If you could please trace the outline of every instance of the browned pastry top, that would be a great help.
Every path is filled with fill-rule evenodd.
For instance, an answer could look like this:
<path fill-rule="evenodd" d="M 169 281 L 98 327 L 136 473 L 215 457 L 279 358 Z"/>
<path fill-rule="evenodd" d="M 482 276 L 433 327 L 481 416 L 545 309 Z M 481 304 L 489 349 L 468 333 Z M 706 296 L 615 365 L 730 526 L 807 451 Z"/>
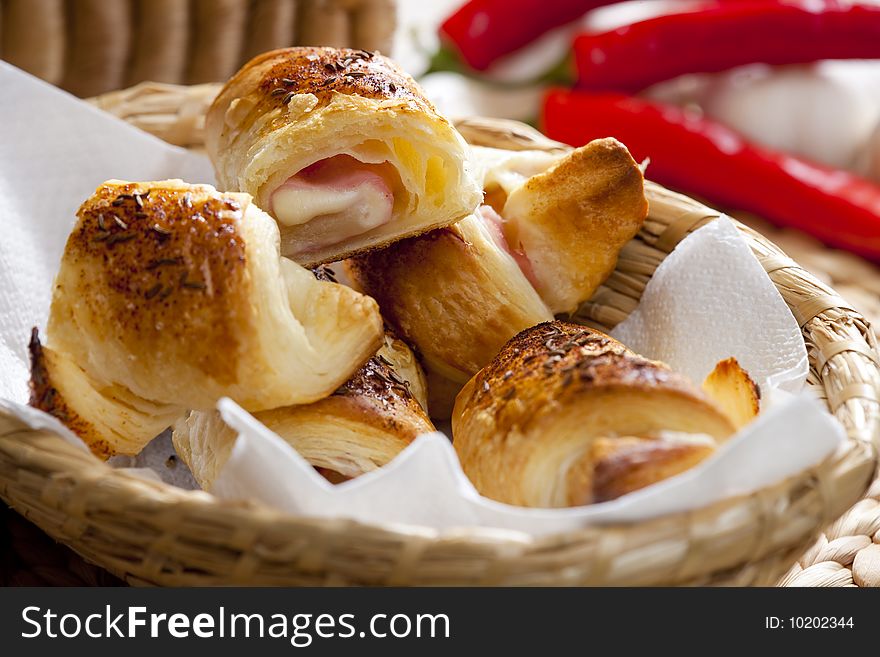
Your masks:
<path fill-rule="evenodd" d="M 380 354 L 371 358 L 344 384 L 334 393 L 334 397 L 342 397 L 357 405 L 364 406 L 366 411 L 373 411 L 378 407 L 382 408 L 380 413 L 370 412 L 369 414 L 373 421 L 379 424 L 381 429 L 390 432 L 399 432 L 412 423 L 409 419 L 410 415 L 424 417 L 424 411 L 411 392 L 408 382 L 395 371 L 390 362 Z"/>
<path fill-rule="evenodd" d="M 195 331 L 200 337 L 204 356 L 199 365 L 220 383 L 233 382 L 236 376 L 237 358 L 216 356 L 235 354 L 239 345 L 235 332 L 236 322 L 229 320 L 239 316 L 246 261 L 246 248 L 238 227 L 243 215 L 241 196 L 206 193 L 203 188 L 193 187 L 195 193 L 171 186 L 155 185 L 145 190 L 136 183 L 118 184 L 103 184 L 78 211 L 80 220 L 68 240 L 65 258 L 104 262 L 104 267 L 92 270 L 92 282 L 80 281 L 83 290 L 100 284 L 107 294 L 83 294 L 80 303 L 100 303 L 98 311 L 106 314 L 105 334 L 137 344 L 183 341 L 190 345 Z M 90 330 L 101 331 L 100 325 Z"/>
<path fill-rule="evenodd" d="M 369 395 L 375 399 L 386 401 L 401 395 L 407 398 L 411 398 L 406 381 L 396 374 L 389 363 L 382 355 L 371 357 L 359 371 L 333 394 L 340 395 Z"/>
<path fill-rule="evenodd" d="M 671 388 L 689 396 L 696 394 L 693 385 L 683 376 L 673 371 L 665 364 L 639 356 L 606 334 L 582 326 L 560 321 L 542 323 L 520 332 L 505 345 L 494 360 L 475 376 L 471 406 L 475 411 L 493 409 L 504 413 L 517 412 L 517 408 L 536 408 L 530 405 L 542 397 L 555 403 L 589 389 L 624 387 L 639 387 L 649 391 L 661 383 L 667 390 Z M 523 401 L 521 405 L 507 403 L 517 398 Z"/>
<path fill-rule="evenodd" d="M 414 80 L 393 61 L 381 55 L 363 50 L 325 47 L 291 47 L 267 52 L 255 57 L 230 79 L 215 101 L 215 106 L 229 103 L 228 94 L 244 95 L 256 86 L 258 90 L 260 114 L 271 108 L 286 105 L 297 94 L 313 94 L 318 100 L 319 106 L 328 103 L 334 92 L 371 98 L 409 102 L 433 113 L 435 109 Z"/>

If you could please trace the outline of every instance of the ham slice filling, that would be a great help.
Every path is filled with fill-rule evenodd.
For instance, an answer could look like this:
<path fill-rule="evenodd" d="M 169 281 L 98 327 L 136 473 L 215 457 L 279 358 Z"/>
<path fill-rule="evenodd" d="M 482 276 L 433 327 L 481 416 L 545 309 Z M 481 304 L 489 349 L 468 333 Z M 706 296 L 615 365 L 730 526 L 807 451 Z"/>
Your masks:
<path fill-rule="evenodd" d="M 337 244 L 370 231 L 391 221 L 393 215 L 394 195 L 387 171 L 388 165 L 365 164 L 347 155 L 339 155 L 315 163 L 295 174 L 274 191 L 271 198 L 271 208 L 276 218 L 284 227 L 302 227 L 302 239 L 298 240 L 301 253 Z"/>
<path fill-rule="evenodd" d="M 537 281 L 532 264 L 521 245 L 517 244 L 517 248 L 511 248 L 505 233 L 505 220 L 491 205 L 483 205 L 475 211 L 478 218 L 482 219 L 496 245 L 511 256 L 527 279 L 533 286 L 537 286 Z"/>

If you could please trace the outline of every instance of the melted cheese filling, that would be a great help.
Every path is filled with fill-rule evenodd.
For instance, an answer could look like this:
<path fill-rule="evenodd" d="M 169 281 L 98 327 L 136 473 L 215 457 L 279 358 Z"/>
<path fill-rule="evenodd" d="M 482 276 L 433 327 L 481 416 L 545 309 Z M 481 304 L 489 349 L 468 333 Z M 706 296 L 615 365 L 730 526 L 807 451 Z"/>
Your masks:
<path fill-rule="evenodd" d="M 295 174 L 274 191 L 271 198 L 272 212 L 282 226 L 300 228 L 301 234 L 298 251 L 303 252 L 337 244 L 370 231 L 392 220 L 394 204 L 393 188 L 382 174 L 382 165 L 364 164 L 344 154 L 318 162 Z"/>

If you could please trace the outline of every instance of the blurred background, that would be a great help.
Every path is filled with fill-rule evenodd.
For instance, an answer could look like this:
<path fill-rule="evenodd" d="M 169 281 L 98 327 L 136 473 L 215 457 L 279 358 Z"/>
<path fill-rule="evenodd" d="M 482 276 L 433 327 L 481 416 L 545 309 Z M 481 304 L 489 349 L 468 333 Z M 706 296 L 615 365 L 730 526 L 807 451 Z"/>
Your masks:
<path fill-rule="evenodd" d="M 425 86 L 433 100 L 449 115 L 478 114 L 537 122 L 543 90 L 550 84 L 573 85 L 584 75 L 573 66 L 589 49 L 589 44 L 574 45 L 579 37 L 626 31 L 630 25 L 673 13 L 690 14 L 690 22 L 644 30 L 643 38 L 610 40 L 586 56 L 617 56 L 615 66 L 635 71 L 635 76 L 615 89 L 613 67 L 605 61 L 605 89 L 633 91 L 648 98 L 697 107 L 752 139 L 880 180 L 880 64 L 865 57 L 880 57 L 880 3 L 837 0 L 539 0 L 317 0 L 0 0 L 0 58 L 84 98 L 148 81 L 191 85 L 226 80 L 244 61 L 265 50 L 292 45 L 334 45 L 379 50 L 394 57 Z M 778 5 L 807 8 L 815 26 L 799 25 L 796 18 L 772 14 Z M 707 51 L 731 46 L 731 38 L 739 51 L 724 61 L 707 62 Z M 645 57 L 676 60 L 666 71 L 650 70 L 655 63 Z M 764 17 L 742 18 L 750 4 L 764 9 Z M 839 20 L 815 21 L 823 11 Z M 853 7 L 877 8 L 861 15 Z M 771 66 L 774 60 L 790 60 L 787 65 Z M 719 68 L 704 75 L 700 68 Z"/>

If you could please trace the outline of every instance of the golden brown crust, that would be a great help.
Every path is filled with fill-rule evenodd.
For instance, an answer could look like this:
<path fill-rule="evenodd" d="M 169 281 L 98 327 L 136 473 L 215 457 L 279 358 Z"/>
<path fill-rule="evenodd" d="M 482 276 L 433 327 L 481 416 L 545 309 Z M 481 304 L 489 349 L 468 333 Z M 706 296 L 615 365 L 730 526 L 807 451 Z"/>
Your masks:
<path fill-rule="evenodd" d="M 238 181 L 227 173 L 226 167 L 217 165 L 227 157 L 226 151 L 236 147 L 239 138 L 254 140 L 256 136 L 268 134 L 328 105 L 337 94 L 383 102 L 415 112 L 427 113 L 448 127 L 448 121 L 440 117 L 415 80 L 390 59 L 368 51 L 322 47 L 291 47 L 266 52 L 250 60 L 229 80 L 215 99 L 206 115 L 206 147 L 218 171 L 218 181 L 228 188 L 238 189 Z M 245 187 L 261 205 L 268 206 L 260 188 Z M 259 129 L 250 131 L 257 124 Z"/>
<path fill-rule="evenodd" d="M 420 434 L 434 430 L 421 405 L 411 391 L 411 384 L 395 370 L 391 362 L 380 353 L 373 357 L 330 397 L 316 403 L 315 412 L 349 412 L 365 421 L 372 423 L 376 429 L 399 435 L 408 442 Z"/>
<path fill-rule="evenodd" d="M 492 358 L 505 342 L 521 330 L 552 318 L 554 314 L 573 311 L 594 293 L 615 267 L 619 250 L 639 231 L 647 212 L 642 173 L 625 147 L 615 140 L 603 138 L 556 159 L 522 154 L 514 161 L 502 151 L 483 152 L 484 179 L 494 181 L 489 204 L 503 207 L 500 218 L 482 210 L 458 223 L 414 239 L 403 240 L 383 250 L 364 254 L 350 261 L 351 277 L 379 303 L 385 317 L 422 355 L 430 378 L 443 380 L 443 391 L 452 391 Z M 432 415 L 440 418 L 452 405 L 452 397 L 435 393 L 436 387 L 430 391 Z"/>
<path fill-rule="evenodd" d="M 400 339 L 390 326 L 386 324 L 385 329 L 386 333 L 384 343 L 377 353 L 377 357 L 381 357 L 390 368 L 396 372 L 399 377 L 405 381 L 412 395 L 427 414 L 429 410 L 427 383 L 425 373 L 416 355 L 404 340 Z"/>
<path fill-rule="evenodd" d="M 308 271 L 278 255 L 278 231 L 273 219 L 251 204 L 249 195 L 222 193 L 207 185 L 193 186 L 174 180 L 145 183 L 106 182 L 80 209 L 78 221 L 69 238 L 56 280 L 48 329 L 48 344 L 72 359 L 101 384 L 119 383 L 144 399 L 199 408 L 213 407 L 220 396 L 230 396 L 251 411 L 293 403 L 307 403 L 327 396 L 356 371 L 382 342 L 382 324 L 375 301 L 340 285 L 316 280 Z"/>
<path fill-rule="evenodd" d="M 460 384 L 491 359 L 511 336 L 529 326 L 550 319 L 551 315 L 512 259 L 502 253 L 477 229 L 476 218 L 471 217 L 455 225 L 434 231 L 422 237 L 403 240 L 385 249 L 364 254 L 347 262 L 348 271 L 364 292 L 376 299 L 385 318 L 405 340 L 416 346 L 427 367 Z"/>
<path fill-rule="evenodd" d="M 68 240 L 64 255 L 66 261 L 84 263 L 84 275 L 76 288 L 77 303 L 90 305 L 92 314 L 106 319 L 90 328 L 104 333 L 97 338 L 117 341 L 131 351 L 164 351 L 171 344 L 185 344 L 187 356 L 221 384 L 234 381 L 241 343 L 230 317 L 247 321 L 246 246 L 238 226 L 249 198 L 239 194 L 219 194 L 209 187 L 110 182 L 102 185 L 78 210 L 78 222 Z"/>
<path fill-rule="evenodd" d="M 160 433 L 183 414 L 183 410 L 173 405 L 158 404 L 138 398 L 119 386 L 100 386 L 69 358 L 41 345 L 37 329 L 34 328 L 29 346 L 31 364 L 30 405 L 54 416 L 85 442 L 96 456 L 105 459 L 116 454 L 136 454 L 144 444 Z"/>
<path fill-rule="evenodd" d="M 702 390 L 719 405 L 728 415 L 738 428 L 742 428 L 753 420 L 760 413 L 760 390 L 735 358 L 731 357 L 718 362 L 713 370 L 702 383 Z"/>
<path fill-rule="evenodd" d="M 258 413 L 254 416 L 271 428 L 295 427 L 298 422 L 315 422 L 327 417 L 329 428 L 335 423 L 344 422 L 349 425 L 361 425 L 365 441 L 369 442 L 371 432 L 379 433 L 397 444 L 397 451 L 402 449 L 419 435 L 434 431 L 434 427 L 422 406 L 413 393 L 413 386 L 403 372 L 399 371 L 389 357 L 389 345 L 387 341 L 376 355 L 372 357 L 345 383 L 330 396 L 313 404 L 276 409 Z M 384 465 L 390 458 L 376 457 L 377 466 Z M 342 472 L 349 477 L 356 476 L 362 472 Z M 327 435 L 333 434 L 330 428 Z"/>
<path fill-rule="evenodd" d="M 385 100 L 399 100 L 412 103 L 420 108 L 433 112 L 434 108 L 417 83 L 393 61 L 377 53 L 357 49 L 322 47 L 292 47 L 265 52 L 248 61 L 228 82 L 209 109 L 209 115 L 223 114 L 233 99 L 246 94 L 253 99 L 252 90 L 256 89 L 259 101 L 251 110 L 256 116 L 289 103 L 293 94 L 313 94 L 320 104 L 326 104 L 335 93 Z"/>
<path fill-rule="evenodd" d="M 615 268 L 620 249 L 637 234 L 647 215 L 648 208 L 642 171 L 624 145 L 611 137 L 594 141 L 569 153 L 548 169 L 529 178 L 507 198 L 501 214 L 511 224 L 506 232 L 511 245 L 524 251 L 531 261 L 535 274 L 537 290 L 554 314 L 571 313 L 599 287 Z"/>
<path fill-rule="evenodd" d="M 338 395 L 356 393 L 360 390 L 369 392 L 369 388 L 375 388 L 375 379 L 389 381 L 394 384 L 392 392 L 404 386 L 420 407 L 427 413 L 428 407 L 427 400 L 428 396 L 425 375 L 415 355 L 407 343 L 399 337 L 393 328 L 386 323 L 384 327 L 384 341 L 374 356 L 344 384 L 333 394 Z M 337 283 L 336 275 L 331 267 L 324 265 L 312 269 L 317 279 L 330 282 Z M 381 395 L 389 392 L 379 390 Z"/>
<path fill-rule="evenodd" d="M 713 445 L 703 442 L 672 441 L 655 438 L 644 439 L 640 438 L 619 437 L 596 439 L 590 454 L 592 477 L 589 488 L 578 491 L 576 487 L 570 487 L 570 506 L 608 501 L 681 473 L 696 465 L 713 454 L 715 449 Z"/>
<path fill-rule="evenodd" d="M 487 367 L 476 374 L 458 395 L 452 418 L 454 444 L 463 468 L 481 494 L 503 502 L 527 506 L 562 506 L 588 503 L 630 491 L 679 472 L 703 459 L 736 430 L 726 415 L 687 380 L 663 364 L 640 357 L 606 334 L 555 320 L 528 329 L 513 338 Z M 632 440 L 650 440 L 655 442 L 642 444 Z"/>
<path fill-rule="evenodd" d="M 484 410 L 495 415 L 503 414 L 506 421 L 518 422 L 532 415 L 535 410 L 529 406 L 548 400 L 561 401 L 577 397 L 586 392 L 624 387 L 652 390 L 657 387 L 686 396 L 702 396 L 686 378 L 670 369 L 666 364 L 639 356 L 606 334 L 582 326 L 560 321 L 543 322 L 521 332 L 510 340 L 492 361 L 474 377 L 474 392 L 469 404 L 473 410 Z M 506 402 L 516 397 L 521 404 L 509 406 Z"/>
<path fill-rule="evenodd" d="M 105 460 L 114 454 L 115 450 L 103 439 L 95 427 L 88 421 L 73 411 L 57 387 L 50 373 L 45 353 L 39 339 L 38 329 L 35 327 L 32 332 L 31 339 L 28 346 L 29 352 L 31 377 L 29 381 L 30 396 L 29 405 L 53 416 L 83 440 L 97 457 Z"/>

